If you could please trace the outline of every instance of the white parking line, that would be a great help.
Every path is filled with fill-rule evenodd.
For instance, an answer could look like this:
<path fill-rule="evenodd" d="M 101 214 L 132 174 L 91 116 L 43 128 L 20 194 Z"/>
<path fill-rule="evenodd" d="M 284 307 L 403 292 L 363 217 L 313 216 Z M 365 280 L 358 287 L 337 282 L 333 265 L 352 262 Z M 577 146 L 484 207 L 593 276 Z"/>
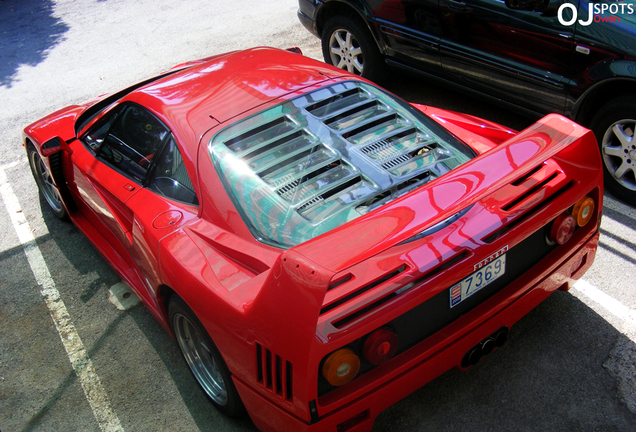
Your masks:
<path fill-rule="evenodd" d="M 607 294 L 603 291 L 584 280 L 579 280 L 573 287 L 573 289 L 596 304 L 591 304 L 583 299 L 585 303 L 599 314 L 598 305 L 615 317 L 621 320 L 622 324 L 626 326 L 627 336 L 635 342 L 634 335 L 628 334 L 636 331 L 636 312 L 616 299 Z"/>
<path fill-rule="evenodd" d="M 102 431 L 107 432 L 123 432 L 124 430 L 117 416 L 111 407 L 106 393 L 83 344 L 56 287 L 15 194 L 7 179 L 4 169 L 0 169 L 0 195 L 6 208 L 35 278 L 41 288 L 41 292 L 68 356 L 72 366 L 79 380 L 96 419 Z"/>

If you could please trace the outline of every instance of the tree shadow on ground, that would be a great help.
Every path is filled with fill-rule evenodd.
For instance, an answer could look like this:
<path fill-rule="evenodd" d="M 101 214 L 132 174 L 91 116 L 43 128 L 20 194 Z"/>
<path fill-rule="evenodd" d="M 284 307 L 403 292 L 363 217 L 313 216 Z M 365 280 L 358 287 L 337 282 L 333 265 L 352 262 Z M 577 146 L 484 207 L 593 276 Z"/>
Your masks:
<path fill-rule="evenodd" d="M 63 36 L 69 29 L 68 25 L 53 15 L 54 3 L 50 0 L 0 0 L 0 86 L 11 87 L 15 80 L 19 67 L 25 65 L 34 66 L 46 59 L 49 51 L 62 40 Z"/>

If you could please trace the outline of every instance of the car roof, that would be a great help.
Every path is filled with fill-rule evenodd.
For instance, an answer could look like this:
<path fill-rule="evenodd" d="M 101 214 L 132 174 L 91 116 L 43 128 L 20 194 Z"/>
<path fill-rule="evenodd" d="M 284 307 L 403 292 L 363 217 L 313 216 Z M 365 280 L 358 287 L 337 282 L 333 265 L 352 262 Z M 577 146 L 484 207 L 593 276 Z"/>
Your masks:
<path fill-rule="evenodd" d="M 298 90 L 343 74 L 322 63 L 288 51 L 270 48 L 254 48 L 248 50 L 229 53 L 215 57 L 179 71 L 153 82 L 130 93 L 124 100 L 136 102 L 148 108 L 168 124 L 188 153 L 194 155 L 198 146 L 198 142 L 205 133 L 213 127 L 259 106 L 270 106 L 286 95 L 294 96 Z"/>

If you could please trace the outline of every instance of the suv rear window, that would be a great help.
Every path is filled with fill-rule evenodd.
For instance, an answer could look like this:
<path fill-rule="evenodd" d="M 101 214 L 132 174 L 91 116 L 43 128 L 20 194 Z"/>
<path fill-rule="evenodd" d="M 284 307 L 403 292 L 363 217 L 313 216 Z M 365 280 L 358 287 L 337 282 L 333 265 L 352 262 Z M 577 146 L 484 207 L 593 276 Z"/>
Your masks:
<path fill-rule="evenodd" d="M 454 169 L 475 156 L 473 151 L 423 114 L 406 103 L 371 85 L 358 82 L 343 82 L 314 91 L 267 109 L 222 130 L 209 143 L 209 152 L 228 193 L 255 237 L 264 242 L 280 247 L 292 247 L 346 223 Z"/>

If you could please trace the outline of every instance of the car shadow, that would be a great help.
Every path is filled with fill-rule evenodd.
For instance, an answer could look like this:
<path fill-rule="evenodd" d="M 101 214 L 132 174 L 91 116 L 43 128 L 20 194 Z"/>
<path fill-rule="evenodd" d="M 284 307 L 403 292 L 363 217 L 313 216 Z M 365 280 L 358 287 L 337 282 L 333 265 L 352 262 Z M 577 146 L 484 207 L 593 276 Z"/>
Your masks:
<path fill-rule="evenodd" d="M 374 426 L 374 432 L 432 430 L 444 431 L 523 430 L 604 430 L 629 431 L 636 422 L 636 413 L 630 412 L 626 405 L 634 395 L 633 383 L 626 382 L 631 375 L 624 365 L 630 365 L 629 355 L 636 353 L 636 344 L 572 294 L 558 291 L 511 328 L 507 343 L 466 371 L 451 370 L 380 414 Z M 257 431 L 249 419 L 235 420 L 226 418 L 214 409 L 196 383 L 181 356 L 177 344 L 143 307 L 138 307 L 119 313 L 88 348 L 90 357 L 110 356 L 112 335 L 133 329 L 140 331 L 149 344 L 130 339 L 129 343 L 143 346 L 147 356 L 158 358 L 167 376 L 157 373 L 155 364 L 149 372 L 133 369 L 143 384 L 141 392 L 148 392 L 154 397 L 163 390 L 154 387 L 169 384 L 178 394 L 168 395 L 165 408 L 171 410 L 175 395 L 186 409 L 200 431 Z M 44 219 L 50 233 L 40 246 L 44 248 L 52 242 L 62 253 L 69 264 L 81 272 L 98 272 L 100 281 L 95 280 L 95 287 L 87 287 L 79 298 L 83 304 L 98 291 L 105 290 L 118 279 L 90 245 L 72 225 L 60 221 L 48 212 L 44 211 Z M 116 390 L 110 389 L 115 407 L 126 402 L 117 400 Z M 162 410 L 162 401 L 152 400 L 158 409 Z M 46 210 L 46 203 L 41 201 L 42 211 Z"/>
<path fill-rule="evenodd" d="M 145 401 L 153 397 L 154 412 L 168 412 L 178 406 L 185 407 L 198 430 L 204 432 L 231 431 L 258 431 L 249 418 L 231 419 L 224 416 L 214 408 L 196 382 L 183 359 L 177 344 L 146 309 L 141 304 L 124 311 L 117 311 L 114 305 L 108 303 L 108 289 L 120 280 L 99 253 L 72 223 L 59 220 L 50 211 L 44 198 L 39 194 L 39 203 L 44 221 L 49 233 L 35 239 L 72 317 L 77 320 L 75 324 L 100 377 L 116 376 L 109 380 L 104 378 L 113 408 L 130 404 L 125 395 L 133 394 L 135 400 Z M 56 400 L 77 380 L 73 372 L 52 392 L 49 401 L 44 401 L 40 410 L 29 422 L 23 432 L 37 429 L 49 410 L 55 405 Z M 89 336 L 84 335 L 95 330 L 83 330 L 84 318 L 92 313 L 83 311 L 90 310 L 101 316 L 91 316 L 91 320 L 109 323 Z M 126 377 L 126 390 L 119 393 L 117 389 L 121 382 L 120 373 L 112 373 L 111 369 L 130 370 L 135 376 Z M 160 423 L 162 416 L 151 419 L 144 419 L 147 430 L 165 430 L 165 424 Z M 121 420 L 125 430 L 135 430 L 135 425 L 126 424 L 126 408 L 121 413 Z M 21 253 L 18 248 L 6 254 Z M 73 275 L 67 275 L 69 266 L 73 269 Z M 140 332 L 148 343 L 139 340 Z M 103 310 L 94 310 L 95 305 Z M 183 401 L 176 404 L 174 399 Z"/>
<path fill-rule="evenodd" d="M 0 0 L 0 33 L 2 37 L 0 45 L 0 86 L 10 87 L 15 80 L 18 69 L 23 65 L 34 66 L 45 60 L 50 49 L 60 42 L 69 28 L 62 20 L 54 16 L 54 2 L 50 0 Z"/>
<path fill-rule="evenodd" d="M 506 344 L 466 371 L 451 370 L 385 411 L 376 420 L 373 432 L 430 430 L 441 431 L 568 431 L 597 430 L 632 431 L 636 420 L 636 412 L 629 411 L 627 404 L 633 409 L 636 395 L 633 379 L 633 362 L 636 344 L 572 294 L 558 291 L 511 328 Z"/>

